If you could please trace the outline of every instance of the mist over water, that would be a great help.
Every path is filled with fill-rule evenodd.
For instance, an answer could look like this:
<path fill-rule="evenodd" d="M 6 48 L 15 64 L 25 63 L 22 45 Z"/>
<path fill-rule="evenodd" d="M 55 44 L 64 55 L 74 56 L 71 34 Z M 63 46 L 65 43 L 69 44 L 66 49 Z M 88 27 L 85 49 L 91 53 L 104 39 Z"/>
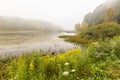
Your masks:
<path fill-rule="evenodd" d="M 57 53 L 64 52 L 66 50 L 71 49 L 77 47 L 73 44 L 68 42 L 66 42 L 62 39 L 58 38 L 58 36 L 63 35 L 74 35 L 74 33 L 57 32 L 13 32 L 15 33 L 11 32 L 9 33 L 0 33 L 0 36 L 3 36 L 1 40 L 3 40 L 0 43 L 0 55 L 9 55 L 11 54 L 16 55 L 20 55 L 26 52 L 26 53 L 30 53 L 34 50 L 36 50 L 38 53 L 40 50 L 40 48 L 43 52 L 44 53 Z"/>

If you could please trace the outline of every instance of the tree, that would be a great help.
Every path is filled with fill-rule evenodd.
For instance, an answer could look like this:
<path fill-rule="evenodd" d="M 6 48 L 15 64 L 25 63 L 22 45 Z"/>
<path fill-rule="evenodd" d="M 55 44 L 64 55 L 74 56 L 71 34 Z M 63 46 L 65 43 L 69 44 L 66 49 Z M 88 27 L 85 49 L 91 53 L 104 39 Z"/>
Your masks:
<path fill-rule="evenodd" d="M 75 30 L 78 31 L 80 31 L 81 27 L 81 24 L 79 23 L 78 22 L 75 26 Z"/>
<path fill-rule="evenodd" d="M 107 22 L 108 22 L 112 21 L 115 13 L 114 14 L 114 9 L 110 8 L 109 7 L 106 11 L 104 19 L 105 24 Z"/>
<path fill-rule="evenodd" d="M 83 21 L 82 24 L 82 28 L 86 29 L 88 26 L 87 22 Z"/>

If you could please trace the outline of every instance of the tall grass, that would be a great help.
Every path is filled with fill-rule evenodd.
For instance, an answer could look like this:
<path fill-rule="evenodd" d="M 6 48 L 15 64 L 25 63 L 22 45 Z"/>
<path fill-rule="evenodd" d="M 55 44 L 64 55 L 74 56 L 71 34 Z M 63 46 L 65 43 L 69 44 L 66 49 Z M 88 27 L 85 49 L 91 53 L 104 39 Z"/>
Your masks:
<path fill-rule="evenodd" d="M 81 36 L 76 35 L 72 36 L 62 35 L 64 36 L 59 36 L 59 38 L 64 38 L 66 40 L 64 41 L 72 42 L 77 44 L 81 44 L 82 45 L 83 44 L 84 45 L 92 42 L 92 40 L 85 39 L 80 37 Z"/>

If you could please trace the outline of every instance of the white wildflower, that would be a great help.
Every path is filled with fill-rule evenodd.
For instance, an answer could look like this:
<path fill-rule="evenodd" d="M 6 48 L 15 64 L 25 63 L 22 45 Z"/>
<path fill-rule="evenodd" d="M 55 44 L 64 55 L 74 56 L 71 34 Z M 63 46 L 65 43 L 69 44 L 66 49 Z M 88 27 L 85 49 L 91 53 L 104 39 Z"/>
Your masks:
<path fill-rule="evenodd" d="M 77 77 L 78 80 L 81 80 L 79 79 L 81 78 Z"/>
<path fill-rule="evenodd" d="M 71 72 L 75 72 L 77 70 L 73 69 L 72 68 Z"/>
<path fill-rule="evenodd" d="M 68 73 L 70 72 L 67 71 L 63 72 L 64 77 L 65 76 L 68 76 L 70 74 Z"/>
<path fill-rule="evenodd" d="M 70 64 L 67 62 L 63 65 L 67 65 L 66 66 Z"/>

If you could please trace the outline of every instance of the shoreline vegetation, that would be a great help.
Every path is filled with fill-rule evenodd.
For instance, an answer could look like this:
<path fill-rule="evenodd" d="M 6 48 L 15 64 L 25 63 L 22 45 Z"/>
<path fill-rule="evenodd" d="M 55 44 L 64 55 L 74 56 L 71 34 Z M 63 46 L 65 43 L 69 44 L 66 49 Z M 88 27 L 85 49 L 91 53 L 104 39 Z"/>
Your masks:
<path fill-rule="evenodd" d="M 83 43 L 83 45 L 88 44 L 92 42 L 92 40 L 85 39 L 80 37 L 81 36 L 76 35 L 70 36 L 66 35 L 62 35 L 58 37 L 61 38 L 65 39 L 65 41 L 70 42 L 77 44 L 78 44 L 82 45 Z"/>
<path fill-rule="evenodd" d="M 98 24 L 88 28 L 82 29 L 75 35 L 69 36 L 63 35 L 58 37 L 60 38 L 64 38 L 66 42 L 67 41 L 77 44 L 81 44 L 84 46 L 81 51 L 79 48 L 69 50 L 62 53 L 60 53 L 52 55 L 47 54 L 43 56 L 42 53 L 41 49 L 40 52 L 33 51 L 32 54 L 26 55 L 28 54 L 24 54 L 21 56 L 16 57 L 14 56 L 8 57 L 4 59 L 0 58 L 0 79 L 5 80 L 18 80 L 16 79 L 23 80 L 82 80 L 80 79 L 87 80 L 119 80 L 120 78 L 120 38 L 119 34 L 120 36 L 119 30 L 120 32 L 120 25 L 116 23 L 112 22 L 107 22 L 109 23 Z"/>
<path fill-rule="evenodd" d="M 96 76 L 91 76 L 93 77 L 92 80 L 114 80 L 112 79 L 116 80 L 119 80 L 120 78 L 120 70 L 119 72 L 120 68 L 118 67 L 120 67 L 119 63 L 120 59 L 119 60 L 120 56 L 120 31 L 119 33 L 120 29 L 120 24 L 119 24 L 115 22 L 105 22 L 107 23 L 96 24 L 98 25 L 89 26 L 89 27 L 84 29 L 84 27 L 82 30 L 82 27 L 79 31 L 78 30 L 76 35 L 71 36 L 63 35 L 58 37 L 61 38 L 65 39 L 65 41 L 71 42 L 76 44 L 80 44 L 81 45 L 82 43 L 83 49 L 83 54 L 87 54 L 89 55 L 89 59 L 91 62 L 91 60 L 94 62 L 90 64 L 93 65 L 97 65 L 95 64 L 99 65 L 99 69 L 98 72 L 94 75 Z M 107 76 L 109 72 L 110 73 L 109 78 L 105 75 L 107 74 Z M 103 72 L 104 74 L 104 76 L 101 75 L 101 72 Z M 88 78 L 90 76 L 86 76 L 88 80 Z M 84 80 L 84 79 L 86 80 L 86 78 L 82 79 Z M 100 73 L 99 70 L 101 71 Z M 99 76 L 96 75 L 98 74 Z M 88 62 L 87 64 L 89 64 Z M 104 64 L 104 68 L 103 66 Z"/>
<path fill-rule="evenodd" d="M 117 37 L 117 36 L 112 39 L 107 39 L 102 42 L 93 42 L 87 47 L 82 50 L 81 50 L 78 48 L 69 50 L 63 53 L 51 55 L 49 55 L 41 56 L 42 53 L 41 49 L 40 52 L 33 51 L 31 55 L 24 54 L 24 55 L 18 57 L 14 57 L 14 56 L 10 58 L 9 57 L 3 60 L 0 59 L 0 75 L 2 80 L 7 80 L 5 79 L 12 80 L 18 80 L 16 79 L 23 80 L 78 80 L 82 79 L 84 80 L 88 79 L 95 80 L 108 80 L 106 79 L 112 80 L 116 80 L 120 79 L 120 58 L 119 60 L 120 54 L 120 36 Z"/>

